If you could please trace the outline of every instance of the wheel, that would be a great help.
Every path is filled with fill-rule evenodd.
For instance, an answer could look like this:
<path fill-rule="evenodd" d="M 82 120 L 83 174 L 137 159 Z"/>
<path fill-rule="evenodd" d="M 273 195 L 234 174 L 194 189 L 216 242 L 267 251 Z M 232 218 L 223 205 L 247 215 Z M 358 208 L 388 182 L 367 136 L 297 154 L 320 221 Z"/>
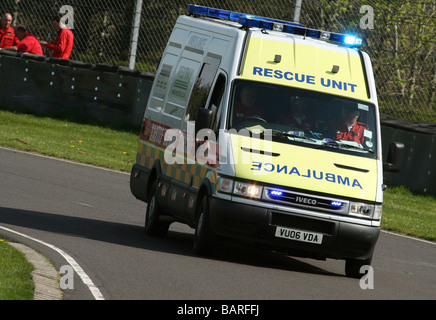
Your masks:
<path fill-rule="evenodd" d="M 214 249 L 214 244 L 215 240 L 210 228 L 210 224 L 208 206 L 208 197 L 203 195 L 199 209 L 199 215 L 196 229 L 195 230 L 193 245 L 194 253 L 201 255 L 209 255 L 213 253 Z"/>
<path fill-rule="evenodd" d="M 167 233 L 169 228 L 170 222 L 165 222 L 159 221 L 160 211 L 157 202 L 156 198 L 157 184 L 155 180 L 151 188 L 149 200 L 147 207 L 145 221 L 145 233 L 148 235 L 164 237 Z"/>
<path fill-rule="evenodd" d="M 372 264 L 371 263 L 371 258 L 364 260 L 351 259 L 347 259 L 345 263 L 345 273 L 347 277 L 356 278 L 361 278 L 365 275 L 360 270 L 363 266 Z"/>

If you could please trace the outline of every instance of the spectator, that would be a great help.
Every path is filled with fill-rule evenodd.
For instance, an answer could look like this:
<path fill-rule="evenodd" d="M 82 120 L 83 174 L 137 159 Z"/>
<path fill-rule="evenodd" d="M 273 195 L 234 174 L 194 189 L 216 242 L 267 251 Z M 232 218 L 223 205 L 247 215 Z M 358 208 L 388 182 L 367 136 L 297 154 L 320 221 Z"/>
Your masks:
<path fill-rule="evenodd" d="M 41 46 L 37 38 L 26 30 L 26 28 L 22 25 L 17 25 L 14 30 L 16 35 L 20 41 L 18 45 L 7 48 L 4 50 L 9 50 L 13 51 L 24 52 L 41 55 L 43 55 L 42 47 Z"/>
<path fill-rule="evenodd" d="M 52 57 L 63 59 L 69 59 L 71 54 L 74 42 L 74 36 L 72 32 L 61 20 L 58 16 L 57 16 L 52 19 L 53 28 L 57 31 L 57 35 L 56 39 L 54 43 L 49 43 L 45 41 L 41 41 L 41 45 L 45 46 L 48 49 L 53 51 Z"/>
<path fill-rule="evenodd" d="M 1 17 L 0 28 L 0 48 L 4 49 L 13 46 L 17 46 L 19 42 L 19 40 L 16 36 L 13 27 L 11 27 L 12 20 L 12 16 L 10 13 L 6 13 Z"/>

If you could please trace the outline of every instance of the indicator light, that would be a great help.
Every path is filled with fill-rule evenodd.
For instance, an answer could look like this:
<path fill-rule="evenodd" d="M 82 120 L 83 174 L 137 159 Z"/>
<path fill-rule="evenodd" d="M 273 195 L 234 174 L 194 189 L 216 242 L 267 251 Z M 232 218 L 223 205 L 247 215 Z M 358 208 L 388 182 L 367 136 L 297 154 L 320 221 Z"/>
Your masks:
<path fill-rule="evenodd" d="M 339 208 L 342 206 L 342 202 L 338 201 L 331 201 L 331 203 L 330 203 L 332 207 Z"/>
<path fill-rule="evenodd" d="M 280 198 L 283 194 L 283 192 L 278 190 L 270 190 L 269 193 L 270 197 L 276 198 Z"/>

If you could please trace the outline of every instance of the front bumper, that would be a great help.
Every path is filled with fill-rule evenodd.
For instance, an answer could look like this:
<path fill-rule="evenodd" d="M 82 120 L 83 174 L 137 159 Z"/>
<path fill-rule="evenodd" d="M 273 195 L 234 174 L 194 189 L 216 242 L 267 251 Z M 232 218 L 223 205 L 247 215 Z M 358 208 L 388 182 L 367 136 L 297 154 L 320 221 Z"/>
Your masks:
<path fill-rule="evenodd" d="M 368 226 L 355 223 L 325 218 L 314 217 L 294 212 L 273 209 L 212 197 L 209 206 L 211 230 L 216 235 L 228 239 L 238 240 L 255 244 L 262 247 L 296 256 L 310 257 L 320 259 L 330 258 L 341 259 L 371 259 L 380 231 L 379 227 Z M 318 234 L 322 234 L 322 242 L 318 244 L 276 237 L 276 227 L 290 228 Z"/>

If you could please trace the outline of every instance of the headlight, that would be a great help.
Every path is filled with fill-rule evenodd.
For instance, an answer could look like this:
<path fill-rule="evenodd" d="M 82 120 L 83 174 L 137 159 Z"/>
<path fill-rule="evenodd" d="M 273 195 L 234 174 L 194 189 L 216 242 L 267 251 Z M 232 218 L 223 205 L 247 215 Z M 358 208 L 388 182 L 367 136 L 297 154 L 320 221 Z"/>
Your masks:
<path fill-rule="evenodd" d="M 234 190 L 234 194 L 237 195 L 244 196 L 252 198 L 260 198 L 262 194 L 262 187 L 254 184 L 250 184 L 242 182 L 236 181 L 235 183 Z"/>
<path fill-rule="evenodd" d="M 350 205 L 349 210 L 349 214 L 352 215 L 360 217 L 372 219 L 372 218 L 377 219 L 374 214 L 375 212 L 375 206 L 361 203 L 355 203 L 351 202 Z M 381 207 L 378 213 L 381 217 Z"/>
<path fill-rule="evenodd" d="M 262 187 L 257 185 L 238 181 L 234 181 L 234 180 L 222 177 L 218 177 L 218 187 L 220 192 L 227 193 L 231 193 L 235 195 L 252 198 L 260 199 L 262 194 Z"/>

